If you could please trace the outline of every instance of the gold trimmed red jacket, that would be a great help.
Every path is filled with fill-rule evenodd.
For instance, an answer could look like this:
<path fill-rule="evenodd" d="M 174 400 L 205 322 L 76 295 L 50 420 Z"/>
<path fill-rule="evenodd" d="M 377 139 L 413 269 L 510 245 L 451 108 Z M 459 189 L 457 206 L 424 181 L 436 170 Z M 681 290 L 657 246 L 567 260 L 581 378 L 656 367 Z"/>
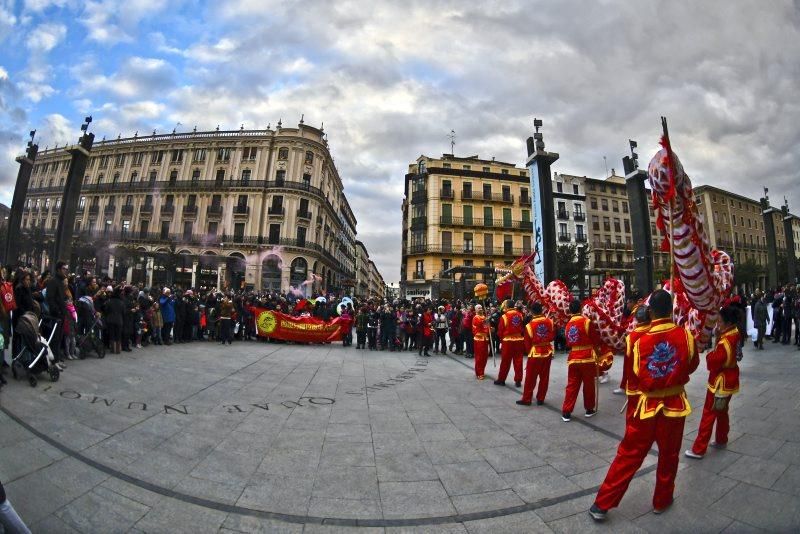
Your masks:
<path fill-rule="evenodd" d="M 639 338 L 650 330 L 651 325 L 648 323 L 634 329 L 633 331 L 629 332 L 626 338 L 626 350 L 623 364 L 625 369 L 627 380 L 625 388 L 627 395 L 640 395 L 638 383 L 638 378 L 633 370 L 633 348 L 635 343 Z"/>
<path fill-rule="evenodd" d="M 574 315 L 568 322 L 565 327 L 565 335 L 567 344 L 570 349 L 567 361 L 568 365 L 582 363 L 595 363 L 595 355 L 594 348 L 595 342 L 590 333 L 591 325 L 591 320 L 581 315 Z"/>
<path fill-rule="evenodd" d="M 554 329 L 554 324 L 552 320 L 542 315 L 536 315 L 526 326 L 524 334 L 525 352 L 529 358 L 545 358 L 553 356 L 553 348 L 552 343 L 555 334 Z"/>
<path fill-rule="evenodd" d="M 524 317 L 521 312 L 520 312 L 515 309 L 512 309 L 505 312 L 499 320 L 497 332 L 498 336 L 503 342 L 508 341 L 523 341 Z"/>
<path fill-rule="evenodd" d="M 707 354 L 706 361 L 709 374 L 707 389 L 711 392 L 725 397 L 739 392 L 739 370 L 736 358 L 738 345 L 740 341 L 740 334 L 737 326 L 733 326 L 721 333 L 717 342 L 715 349 Z"/>
<path fill-rule="evenodd" d="M 472 320 L 472 332 L 474 337 L 474 341 L 487 341 L 489 338 L 489 326 L 487 323 L 487 317 L 476 314 Z"/>
<path fill-rule="evenodd" d="M 694 338 L 688 330 L 675 324 L 669 319 L 659 319 L 651 322 L 651 328 L 635 342 L 633 350 L 633 370 L 639 382 L 640 395 L 634 416 L 643 419 L 652 418 L 660 412 L 667 417 L 684 417 L 692 412 L 683 386 L 688 383 L 690 374 L 695 371 L 699 364 Z"/>

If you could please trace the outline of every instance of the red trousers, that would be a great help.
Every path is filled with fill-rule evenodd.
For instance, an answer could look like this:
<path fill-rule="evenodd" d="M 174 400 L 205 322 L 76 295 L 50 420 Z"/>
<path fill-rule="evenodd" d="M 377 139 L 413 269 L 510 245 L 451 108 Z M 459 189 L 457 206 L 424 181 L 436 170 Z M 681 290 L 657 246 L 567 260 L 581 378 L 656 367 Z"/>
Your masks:
<path fill-rule="evenodd" d="M 699 427 L 695 441 L 691 450 L 697 454 L 705 454 L 707 449 L 714 425 L 716 420 L 716 434 L 715 438 L 717 443 L 724 444 L 728 442 L 729 420 L 728 407 L 723 411 L 717 411 L 713 410 L 714 398 L 714 393 L 707 390 L 707 394 Z"/>
<path fill-rule="evenodd" d="M 523 367 L 522 362 L 524 351 L 524 340 L 518 340 L 516 341 L 502 341 L 501 348 L 501 363 L 499 373 L 497 379 L 501 381 L 505 381 L 510 369 L 511 364 L 513 359 L 514 371 L 514 382 L 521 382 L 523 378 Z"/>
<path fill-rule="evenodd" d="M 474 367 L 476 376 L 479 377 L 484 376 L 488 356 L 489 340 L 474 340 Z"/>
<path fill-rule="evenodd" d="M 522 399 L 523 402 L 532 402 L 534 388 L 538 379 L 539 385 L 536 397 L 538 401 L 544 401 L 547 393 L 549 382 L 549 374 L 552 357 L 538 358 L 534 358 L 528 357 L 527 361 Z"/>
<path fill-rule="evenodd" d="M 562 408 L 562 412 L 571 413 L 574 409 L 578 394 L 582 384 L 583 390 L 584 407 L 587 411 L 595 409 L 595 403 L 596 387 L 595 383 L 596 377 L 596 364 L 590 362 L 585 363 L 577 363 L 568 365 L 568 375 L 564 402 Z"/>
<path fill-rule="evenodd" d="M 656 475 L 656 483 L 652 506 L 657 509 L 664 508 L 670 504 L 673 497 L 675 476 L 677 471 L 685 421 L 685 417 L 665 417 L 661 411 L 656 416 L 643 420 L 636 417 L 628 420 L 624 437 L 595 500 L 595 504 L 604 511 L 618 506 L 633 477 L 651 448 L 654 440 L 658 447 L 659 454 Z"/>

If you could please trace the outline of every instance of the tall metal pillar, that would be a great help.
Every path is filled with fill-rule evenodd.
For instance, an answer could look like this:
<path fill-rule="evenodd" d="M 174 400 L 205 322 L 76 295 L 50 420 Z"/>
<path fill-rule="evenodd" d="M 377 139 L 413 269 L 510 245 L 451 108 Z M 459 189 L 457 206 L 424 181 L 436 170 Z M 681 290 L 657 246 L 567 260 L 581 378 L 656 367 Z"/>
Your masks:
<path fill-rule="evenodd" d="M 793 284 L 797 283 L 797 276 L 795 250 L 795 244 L 792 225 L 793 216 L 789 212 L 788 200 L 785 200 L 785 203 L 782 209 L 784 233 L 786 237 L 787 271 L 787 281 L 789 284 Z"/>
<path fill-rule="evenodd" d="M 652 239 L 648 205 L 649 201 L 645 187 L 647 172 L 638 168 L 638 155 L 635 151 L 637 144 L 634 140 L 629 140 L 631 155 L 623 158 L 623 162 L 633 238 L 634 272 L 637 289 L 644 295 L 650 294 L 654 289 L 654 265 Z"/>
<path fill-rule="evenodd" d="M 531 198 L 533 218 L 534 240 L 534 249 L 538 250 L 538 257 L 533 267 L 536 275 L 545 285 L 556 279 L 558 275 L 556 261 L 556 232 L 552 185 L 551 166 L 559 157 L 558 153 L 546 152 L 542 134 L 538 131 L 542 124 L 542 120 L 534 119 L 535 134 L 527 139 L 528 158 L 526 164 L 530 173 Z"/>
<path fill-rule="evenodd" d="M 765 196 L 760 199 L 762 210 L 763 221 L 766 235 L 768 260 L 767 271 L 767 280 L 768 288 L 773 289 L 777 288 L 778 283 L 777 262 L 777 246 L 774 223 L 774 218 L 773 214 L 779 211 L 774 208 L 770 207 L 767 188 L 765 188 Z"/>
<path fill-rule="evenodd" d="M 21 227 L 21 220 L 32 170 L 38 151 L 38 145 L 34 141 L 36 130 L 32 130 L 30 134 L 30 140 L 27 144 L 26 154 L 15 159 L 20 165 L 17 177 L 11 209 L 9 214 L 6 244 L 3 259 L 4 263 L 15 266 L 18 260 L 19 252 L 19 238 Z"/>
<path fill-rule="evenodd" d="M 78 144 L 66 149 L 72 156 L 64 189 L 53 251 L 53 262 L 63 259 L 68 260 L 71 254 L 75 217 L 87 164 L 94 139 L 94 134 L 87 131 L 92 119 L 91 116 L 86 118 L 81 128 L 82 134 Z"/>

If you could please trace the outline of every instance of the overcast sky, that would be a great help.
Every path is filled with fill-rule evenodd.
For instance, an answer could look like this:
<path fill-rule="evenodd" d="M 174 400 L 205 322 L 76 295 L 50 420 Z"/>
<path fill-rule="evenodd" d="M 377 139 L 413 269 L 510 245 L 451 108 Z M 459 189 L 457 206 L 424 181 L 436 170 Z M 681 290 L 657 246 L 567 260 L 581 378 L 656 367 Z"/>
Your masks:
<path fill-rule="evenodd" d="M 554 171 L 603 178 L 605 155 L 610 168 L 621 169 L 629 138 L 637 139 L 644 165 L 657 149 L 661 115 L 668 116 L 673 146 L 695 184 L 712 184 L 756 199 L 767 185 L 774 205 L 786 194 L 795 213 L 800 212 L 800 1 L 513 1 L 304 1 L 230 0 L 219 2 L 168 0 L 83 1 L 73 0 L 0 0 L 0 201 L 10 205 L 17 168 L 14 157 L 23 151 L 28 130 L 37 128 L 40 147 L 76 141 L 82 116 L 92 114 L 97 138 L 145 132 L 192 129 L 261 128 L 282 118 L 284 125 L 295 125 L 303 113 L 307 124 L 325 126 L 336 163 L 358 222 L 358 234 L 388 283 L 399 280 L 402 181 L 408 165 L 421 154 L 437 156 L 450 151 L 448 132 L 456 130 L 456 155 L 475 155 L 523 164 L 533 117 L 543 118 L 547 149 L 561 154 Z"/>

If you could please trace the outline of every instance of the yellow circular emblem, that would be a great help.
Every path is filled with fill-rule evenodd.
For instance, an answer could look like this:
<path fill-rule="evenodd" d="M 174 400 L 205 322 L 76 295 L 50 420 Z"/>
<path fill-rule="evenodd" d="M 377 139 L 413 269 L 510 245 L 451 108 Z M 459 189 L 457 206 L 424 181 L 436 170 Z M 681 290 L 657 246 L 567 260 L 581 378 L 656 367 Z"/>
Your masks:
<path fill-rule="evenodd" d="M 269 311 L 265 311 L 260 313 L 257 319 L 257 323 L 258 329 L 267 334 L 272 333 L 275 329 L 277 325 L 277 321 L 275 316 L 273 312 Z"/>

